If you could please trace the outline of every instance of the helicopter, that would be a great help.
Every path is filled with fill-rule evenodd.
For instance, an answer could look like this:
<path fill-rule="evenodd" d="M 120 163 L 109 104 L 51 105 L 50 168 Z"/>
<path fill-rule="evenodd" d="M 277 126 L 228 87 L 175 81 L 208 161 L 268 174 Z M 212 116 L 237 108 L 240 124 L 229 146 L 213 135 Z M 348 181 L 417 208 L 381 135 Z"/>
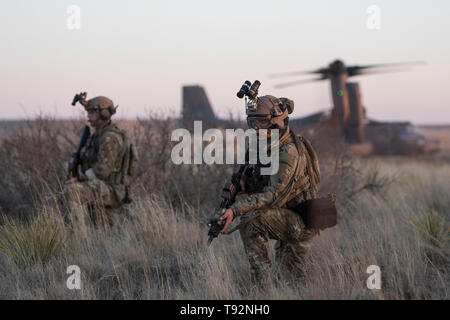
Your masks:
<path fill-rule="evenodd" d="M 287 82 L 276 85 L 275 88 L 280 88 L 312 82 L 329 80 L 330 84 L 333 107 L 330 111 L 316 113 L 303 118 L 290 120 L 290 124 L 294 127 L 299 127 L 304 131 L 308 131 L 312 136 L 316 128 L 325 126 L 337 128 L 344 140 L 357 150 L 366 150 L 365 153 L 389 154 L 410 154 L 433 153 L 439 150 L 439 141 L 426 138 L 417 127 L 408 121 L 400 122 L 390 122 L 371 120 L 366 117 L 366 110 L 363 106 L 360 84 L 356 82 L 348 82 L 348 78 L 361 75 L 403 71 L 400 67 L 426 64 L 422 62 L 384 63 L 383 64 L 355 65 L 347 66 L 341 59 L 337 59 L 325 67 L 309 71 L 299 71 L 273 74 L 269 76 L 273 78 L 292 76 L 317 74 L 318 77 Z M 369 148 L 358 148 L 364 144 Z"/>

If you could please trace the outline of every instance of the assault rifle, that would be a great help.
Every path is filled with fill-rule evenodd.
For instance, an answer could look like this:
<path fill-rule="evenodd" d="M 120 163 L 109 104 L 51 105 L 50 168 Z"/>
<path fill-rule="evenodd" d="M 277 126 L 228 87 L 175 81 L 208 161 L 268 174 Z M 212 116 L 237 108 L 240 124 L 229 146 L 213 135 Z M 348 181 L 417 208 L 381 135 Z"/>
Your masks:
<path fill-rule="evenodd" d="M 80 164 L 81 164 L 81 151 L 82 149 L 86 144 L 90 136 L 90 131 L 89 126 L 85 126 L 81 135 L 77 150 L 70 158 L 69 160 L 68 179 L 76 177 L 77 178 L 79 178 L 79 173 L 78 169 Z"/>
<path fill-rule="evenodd" d="M 222 200 L 218 209 L 215 210 L 212 216 L 209 221 L 208 225 L 210 228 L 208 232 L 208 236 L 209 236 L 207 244 L 209 246 L 214 238 L 218 237 L 218 236 L 223 228 L 225 222 L 220 222 L 219 219 L 224 213 L 234 202 L 237 194 L 241 189 L 240 181 L 242 174 L 244 170 L 244 165 L 241 165 L 240 169 L 235 173 L 232 176 L 231 182 L 226 182 L 222 190 Z"/>
<path fill-rule="evenodd" d="M 244 164 L 240 165 L 239 170 L 232 175 L 231 182 L 226 182 L 222 190 L 222 200 L 218 209 L 215 210 L 209 220 L 208 225 L 210 228 L 208 232 L 208 240 L 207 245 L 209 246 L 213 240 L 215 238 L 219 235 L 224 226 L 224 222 L 220 222 L 219 219 L 230 206 L 234 203 L 236 195 L 241 191 L 241 186 L 240 181 L 246 167 Z M 249 159 L 249 149 L 247 149 L 245 156 L 245 163 L 248 163 Z"/>

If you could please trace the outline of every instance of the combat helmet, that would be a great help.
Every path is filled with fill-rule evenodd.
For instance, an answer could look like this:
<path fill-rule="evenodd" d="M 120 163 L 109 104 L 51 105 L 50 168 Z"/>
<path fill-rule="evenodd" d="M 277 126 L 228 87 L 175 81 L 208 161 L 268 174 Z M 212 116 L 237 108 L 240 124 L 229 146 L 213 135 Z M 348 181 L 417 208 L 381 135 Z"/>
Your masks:
<path fill-rule="evenodd" d="M 105 120 L 109 120 L 112 115 L 116 113 L 117 105 L 115 108 L 113 101 L 107 97 L 101 96 L 95 97 L 86 101 L 86 92 L 82 92 L 84 93 L 76 94 L 71 105 L 75 105 L 76 102 L 80 102 L 84 107 L 86 111 L 95 110 L 99 110 L 101 119 Z"/>
<path fill-rule="evenodd" d="M 288 121 L 288 114 L 292 113 L 294 109 L 294 103 L 292 100 L 285 98 L 277 98 L 271 95 L 266 95 L 264 96 L 258 97 L 253 101 L 250 100 L 246 107 L 247 121 L 248 126 L 252 128 L 259 127 L 257 128 L 263 129 L 276 128 L 282 130 L 286 129 Z"/>

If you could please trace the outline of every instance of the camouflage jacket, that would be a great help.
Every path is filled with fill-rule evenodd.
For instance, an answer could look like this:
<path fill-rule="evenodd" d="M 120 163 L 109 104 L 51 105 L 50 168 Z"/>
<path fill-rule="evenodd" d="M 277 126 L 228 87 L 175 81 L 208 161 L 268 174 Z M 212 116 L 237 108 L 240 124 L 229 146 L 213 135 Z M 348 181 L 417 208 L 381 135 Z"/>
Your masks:
<path fill-rule="evenodd" d="M 279 207 L 293 208 L 296 204 L 315 197 L 317 193 L 315 185 L 311 183 L 311 179 L 307 166 L 310 159 L 304 144 L 300 142 L 300 150 L 298 150 L 294 139 L 296 139 L 292 131 L 287 130 L 280 139 L 279 150 L 279 169 L 276 174 L 269 176 L 258 176 L 259 172 L 258 165 L 247 165 L 244 172 L 253 172 L 250 176 L 243 175 L 243 179 L 245 186 L 245 193 L 239 194 L 231 208 L 236 216 L 242 216 L 251 211 Z M 286 194 L 286 190 L 290 191 Z"/>
<path fill-rule="evenodd" d="M 82 170 L 85 174 L 91 168 L 95 176 L 88 176 L 90 180 L 93 179 L 99 179 L 111 186 L 117 191 L 119 199 L 124 191 L 122 187 L 123 182 L 122 175 L 122 168 L 124 155 L 128 148 L 121 133 L 122 131 L 114 124 L 110 122 L 99 133 L 95 132 L 89 139 L 81 158 L 82 166 Z"/>

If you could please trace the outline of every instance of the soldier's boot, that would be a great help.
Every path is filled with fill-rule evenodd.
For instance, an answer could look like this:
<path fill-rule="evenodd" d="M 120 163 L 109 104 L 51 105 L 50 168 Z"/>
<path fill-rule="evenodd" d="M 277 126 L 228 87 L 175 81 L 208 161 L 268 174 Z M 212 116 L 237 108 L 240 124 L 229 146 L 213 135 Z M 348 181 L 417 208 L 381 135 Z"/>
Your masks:
<path fill-rule="evenodd" d="M 272 291 L 273 287 L 272 271 L 268 239 L 259 233 L 254 231 L 251 226 L 240 230 L 241 236 L 250 265 L 251 277 L 252 284 L 258 288 L 268 293 Z"/>

